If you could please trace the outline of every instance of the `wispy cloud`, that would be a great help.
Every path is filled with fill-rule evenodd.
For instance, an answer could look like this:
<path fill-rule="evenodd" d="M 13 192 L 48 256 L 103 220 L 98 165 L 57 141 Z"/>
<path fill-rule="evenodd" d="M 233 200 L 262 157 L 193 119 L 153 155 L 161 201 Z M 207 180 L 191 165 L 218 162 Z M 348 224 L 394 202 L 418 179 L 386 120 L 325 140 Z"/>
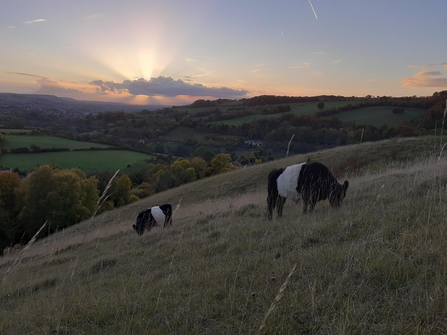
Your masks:
<path fill-rule="evenodd" d="M 432 64 L 418 65 L 410 65 L 407 67 L 412 68 L 418 68 L 424 70 L 427 68 L 435 66 L 437 64 L 430 63 Z"/>
<path fill-rule="evenodd" d="M 258 73 L 267 71 L 271 71 L 274 69 L 266 67 L 269 65 L 266 63 L 258 63 L 253 65 L 254 69 L 251 70 L 250 73 Z"/>
<path fill-rule="evenodd" d="M 182 96 L 206 96 L 220 98 L 233 98 L 242 97 L 249 93 L 247 90 L 239 90 L 223 87 L 207 87 L 201 84 L 193 84 L 187 83 L 179 79 L 175 80 L 170 77 L 160 77 L 148 79 L 140 78 L 132 81 L 130 80 L 125 80 L 121 83 L 116 83 L 112 81 L 108 81 L 96 80 L 89 83 L 97 87 L 98 92 L 103 93 L 109 92 L 118 93 L 127 92 L 134 95 L 161 96 L 171 97 Z"/>
<path fill-rule="evenodd" d="M 313 55 L 321 55 L 325 53 L 321 51 L 320 51 L 314 51 L 310 53 Z"/>
<path fill-rule="evenodd" d="M 443 63 L 442 65 L 443 65 L 446 70 L 447 68 L 447 63 Z"/>
<path fill-rule="evenodd" d="M 42 76 L 28 73 L 18 72 L 4 72 L 8 74 L 9 74 L 25 76 L 33 77 L 43 79 L 49 79 L 46 77 Z"/>
<path fill-rule="evenodd" d="M 386 83 L 391 81 L 388 79 L 372 79 L 369 81 L 374 82 Z"/>
<path fill-rule="evenodd" d="M 31 24 L 35 23 L 46 22 L 46 19 L 34 19 L 36 20 L 32 20 L 23 22 L 25 24 Z"/>
<path fill-rule="evenodd" d="M 339 59 L 330 63 L 333 64 L 339 65 L 339 64 L 342 60 L 343 59 Z"/>
<path fill-rule="evenodd" d="M 36 93 L 45 94 L 49 94 L 60 95 L 77 93 L 81 93 L 83 92 L 76 89 L 68 88 L 67 88 L 61 85 L 56 81 L 55 81 L 45 78 L 41 79 L 36 80 L 40 87 L 36 92 Z"/>
<path fill-rule="evenodd" d="M 13 29 L 16 27 L 13 25 L 9 26 L 7 26 L 7 29 Z"/>
<path fill-rule="evenodd" d="M 309 68 L 311 69 L 310 63 L 308 62 L 304 62 L 303 65 L 299 65 L 288 67 L 291 69 L 298 69 Z"/>
<path fill-rule="evenodd" d="M 185 61 L 188 62 L 198 62 L 198 60 L 191 58 L 186 58 Z"/>
<path fill-rule="evenodd" d="M 444 74 L 439 71 L 423 71 L 418 73 L 411 77 L 404 78 L 401 82 L 403 87 L 447 87 L 447 77 L 442 77 L 440 78 L 436 76 L 441 76 Z"/>

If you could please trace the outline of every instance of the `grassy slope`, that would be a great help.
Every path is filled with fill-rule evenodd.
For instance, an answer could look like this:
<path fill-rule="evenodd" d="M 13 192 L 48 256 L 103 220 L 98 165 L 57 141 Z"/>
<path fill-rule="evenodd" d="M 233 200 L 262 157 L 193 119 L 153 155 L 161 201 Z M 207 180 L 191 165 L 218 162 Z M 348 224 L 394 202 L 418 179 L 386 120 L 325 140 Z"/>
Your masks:
<path fill-rule="evenodd" d="M 284 218 L 268 222 L 264 219 L 266 176 L 272 168 L 304 161 L 309 156 L 296 156 L 199 181 L 159 194 L 77 225 L 34 244 L 20 265 L 14 268 L 1 285 L 0 298 L 0 333 L 19 334 L 34 332 L 49 333 L 127 334 L 131 333 L 180 334 L 257 333 L 273 301 L 276 307 L 267 317 L 263 333 L 267 334 L 442 333 L 446 328 L 447 284 L 445 274 L 447 255 L 445 244 L 447 162 L 428 159 L 433 147 L 433 139 L 420 138 L 362 144 L 315 153 L 309 158 L 324 162 L 335 170 L 342 170 L 353 157 L 368 163 L 357 176 L 349 178 L 351 185 L 342 210 L 332 210 L 325 201 L 318 204 L 314 215 L 301 215 L 301 206 L 287 203 Z M 182 205 L 174 217 L 174 225 L 169 230 L 155 229 L 140 238 L 130 229 L 137 211 L 166 201 L 176 205 L 181 197 Z M 0 278 L 4 277 L 13 257 L 0 259 Z M 287 282 L 287 275 L 296 264 L 295 271 Z M 83 243 L 84 232 L 89 225 L 89 231 Z"/>
<path fill-rule="evenodd" d="M 75 149 L 95 147 L 108 147 L 108 145 L 101 144 L 97 143 L 76 141 L 71 140 L 63 138 L 55 137 L 31 136 L 5 136 L 5 140 L 1 147 L 9 150 L 13 148 L 29 147 L 33 144 L 37 145 L 42 149 L 55 147 L 56 148 L 64 148 Z"/>
<path fill-rule="evenodd" d="M 46 164 L 50 164 L 58 167 L 61 169 L 65 169 L 77 167 L 86 172 L 91 173 L 99 171 L 115 171 L 119 169 L 126 173 L 137 171 L 146 167 L 144 160 L 149 160 L 154 159 L 154 156 L 136 152 L 118 150 L 116 151 L 74 151 L 58 152 L 38 153 L 16 154 L 8 154 L 0 156 L 0 164 L 9 167 L 13 169 L 17 167 L 21 170 L 31 170 L 39 165 Z M 129 163 L 132 168 L 126 168 Z"/>

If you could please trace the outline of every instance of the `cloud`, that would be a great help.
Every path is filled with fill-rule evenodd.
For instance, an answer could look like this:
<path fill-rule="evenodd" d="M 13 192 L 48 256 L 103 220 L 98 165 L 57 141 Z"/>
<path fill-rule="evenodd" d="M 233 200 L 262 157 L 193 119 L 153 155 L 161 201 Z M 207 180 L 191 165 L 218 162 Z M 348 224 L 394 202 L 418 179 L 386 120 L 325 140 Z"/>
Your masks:
<path fill-rule="evenodd" d="M 25 24 L 30 24 L 42 22 L 46 22 L 46 19 L 35 19 L 37 20 L 33 20 L 22 22 Z"/>
<path fill-rule="evenodd" d="M 429 67 L 435 66 L 437 64 L 430 63 L 432 64 L 418 65 L 409 65 L 409 68 L 419 68 L 423 70 L 424 70 Z"/>
<path fill-rule="evenodd" d="M 18 75 L 25 76 L 33 77 L 43 79 L 47 79 L 49 78 L 37 75 L 27 73 L 17 72 L 5 72 L 8 74 Z"/>
<path fill-rule="evenodd" d="M 447 77 L 435 78 L 434 77 L 443 75 L 443 73 L 439 71 L 423 71 L 418 73 L 411 77 L 404 78 L 401 82 L 403 87 L 447 87 Z"/>
<path fill-rule="evenodd" d="M 11 26 L 7 26 L 7 29 L 13 29 L 16 27 L 12 25 Z"/>
<path fill-rule="evenodd" d="M 60 95 L 78 93 L 83 93 L 80 91 L 75 89 L 67 88 L 66 88 L 62 86 L 56 81 L 51 80 L 47 78 L 42 78 L 35 81 L 41 86 L 36 92 L 36 93 L 43 94 L 51 94 Z"/>
<path fill-rule="evenodd" d="M 310 64 L 309 62 L 305 62 L 305 63 L 302 64 L 304 65 L 300 65 L 289 67 L 291 69 L 296 69 L 311 68 Z"/>
<path fill-rule="evenodd" d="M 313 55 L 321 55 L 325 53 L 321 51 L 320 51 L 315 51 L 310 53 Z"/>
<path fill-rule="evenodd" d="M 108 92 L 120 93 L 125 92 L 135 95 L 160 96 L 172 97 L 181 96 L 206 96 L 220 98 L 233 98 L 245 96 L 249 92 L 243 89 L 239 90 L 223 87 L 207 87 L 201 84 L 193 84 L 187 83 L 179 79 L 175 80 L 170 77 L 158 76 L 160 77 L 148 79 L 140 78 L 133 80 L 125 80 L 121 83 L 116 83 L 112 81 L 107 81 L 97 80 L 90 82 L 91 85 L 98 86 L 98 91 L 103 93 Z"/>
<path fill-rule="evenodd" d="M 339 65 L 339 64 L 342 60 L 343 59 L 339 59 L 330 63 L 333 64 Z"/>
<path fill-rule="evenodd" d="M 447 63 L 442 63 L 442 65 L 443 65 L 446 70 L 447 68 Z"/>

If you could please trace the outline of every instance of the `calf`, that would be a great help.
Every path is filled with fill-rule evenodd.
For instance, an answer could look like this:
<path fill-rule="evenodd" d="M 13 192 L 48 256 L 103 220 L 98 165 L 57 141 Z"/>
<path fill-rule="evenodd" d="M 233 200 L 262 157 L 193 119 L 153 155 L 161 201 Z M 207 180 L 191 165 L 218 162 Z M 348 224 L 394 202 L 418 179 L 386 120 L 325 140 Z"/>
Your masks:
<path fill-rule="evenodd" d="M 146 228 L 149 232 L 152 227 L 158 226 L 163 223 L 163 227 L 165 227 L 172 224 L 172 206 L 169 204 L 165 204 L 160 206 L 156 206 L 144 211 L 139 213 L 136 222 L 133 226 L 134 230 L 136 231 L 139 236 L 143 235 Z"/>
<path fill-rule="evenodd" d="M 268 196 L 267 201 L 268 211 L 267 216 L 270 221 L 273 215 L 273 211 L 277 205 L 278 218 L 282 216 L 284 204 L 288 198 L 297 202 L 302 198 L 304 203 L 303 213 L 306 213 L 310 204 L 310 212 L 314 211 L 315 205 L 318 201 L 328 199 L 332 207 L 340 207 L 345 197 L 349 183 L 347 180 L 341 185 L 337 182 L 336 178 L 332 175 L 327 167 L 320 163 L 304 163 L 290 166 L 285 169 L 276 169 L 271 171 L 268 177 Z"/>

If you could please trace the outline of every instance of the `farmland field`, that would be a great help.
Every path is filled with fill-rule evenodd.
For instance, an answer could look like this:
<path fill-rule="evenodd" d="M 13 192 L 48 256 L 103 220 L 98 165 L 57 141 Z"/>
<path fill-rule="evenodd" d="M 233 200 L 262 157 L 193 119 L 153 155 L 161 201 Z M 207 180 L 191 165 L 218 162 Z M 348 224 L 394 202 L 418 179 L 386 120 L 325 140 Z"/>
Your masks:
<path fill-rule="evenodd" d="M 42 149 L 55 147 L 56 148 L 64 148 L 75 149 L 95 147 L 102 147 L 100 148 L 108 147 L 108 145 L 101 144 L 89 142 L 84 142 L 76 141 L 58 137 L 29 136 L 17 136 L 5 135 L 5 140 L 1 147 L 9 150 L 15 148 L 29 147 L 33 144 L 38 146 Z"/>
<path fill-rule="evenodd" d="M 146 168 L 145 160 L 150 160 L 155 158 L 154 156 L 130 151 L 120 151 L 122 150 L 112 151 L 72 151 L 58 152 L 36 153 L 12 154 L 7 154 L 0 156 L 0 164 L 13 169 L 17 168 L 21 170 L 31 170 L 40 165 L 48 164 L 56 166 L 61 169 L 75 168 L 79 168 L 85 172 L 91 173 L 101 171 L 115 171 L 119 169 L 126 173 L 141 170 Z M 130 163 L 131 167 L 127 168 Z"/>
<path fill-rule="evenodd" d="M 419 116 L 424 112 L 424 109 L 418 108 L 405 108 L 405 112 L 402 114 L 395 114 L 391 111 L 396 107 L 390 106 L 376 106 L 372 107 L 366 107 L 340 113 L 333 115 L 343 121 L 354 121 L 358 124 L 370 124 L 374 126 L 379 127 L 385 124 L 390 127 L 395 125 L 400 122 L 405 121 L 409 121 L 411 118 Z"/>
<path fill-rule="evenodd" d="M 321 110 L 317 106 L 318 102 L 303 102 L 305 103 L 300 103 L 282 104 L 285 105 L 290 105 L 291 109 L 290 113 L 291 113 L 297 116 L 312 115 Z M 239 126 L 244 123 L 248 123 L 254 120 L 274 118 L 280 117 L 284 113 L 277 113 L 275 114 L 269 114 L 249 115 L 235 119 L 220 121 L 224 124 Z M 363 102 L 359 100 L 349 100 L 347 101 L 330 101 L 324 102 L 325 106 L 325 110 L 333 108 L 337 108 L 351 104 L 354 105 Z"/>

